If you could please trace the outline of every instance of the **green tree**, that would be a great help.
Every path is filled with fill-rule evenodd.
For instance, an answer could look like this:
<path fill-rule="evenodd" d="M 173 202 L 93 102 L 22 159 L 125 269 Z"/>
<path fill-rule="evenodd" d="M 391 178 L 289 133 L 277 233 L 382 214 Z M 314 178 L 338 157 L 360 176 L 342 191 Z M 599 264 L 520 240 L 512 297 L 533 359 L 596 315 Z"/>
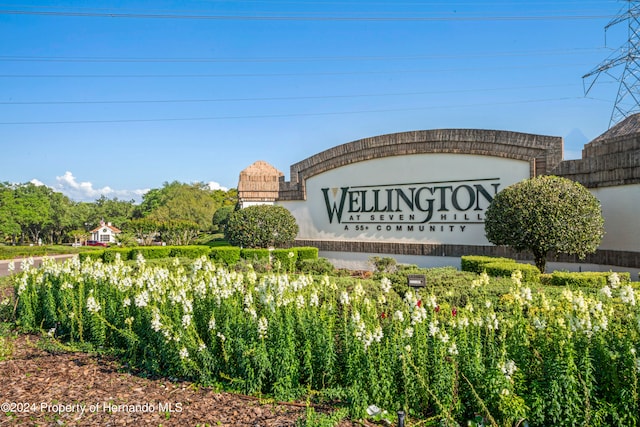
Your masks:
<path fill-rule="evenodd" d="M 78 227 L 73 215 L 74 203 L 66 196 L 58 192 L 52 192 L 50 195 L 50 216 L 51 214 L 50 221 L 44 231 L 47 236 L 47 240 L 52 243 L 57 244 L 62 243 L 70 231 Z"/>
<path fill-rule="evenodd" d="M 172 220 L 162 224 L 161 228 L 161 232 L 164 241 L 165 241 L 170 245 L 189 245 L 195 240 L 199 233 L 199 225 L 195 222 L 184 220 Z"/>
<path fill-rule="evenodd" d="M 234 206 L 226 205 L 228 206 L 223 206 L 216 210 L 213 216 L 212 222 L 215 227 L 220 231 L 224 232 L 227 223 L 230 215 L 234 212 L 235 208 Z"/>
<path fill-rule="evenodd" d="M 20 225 L 22 233 L 21 240 L 25 242 L 25 233 L 29 236 L 31 242 L 36 243 L 41 239 L 43 231 L 52 224 L 52 210 L 51 201 L 53 192 L 50 188 L 43 185 L 36 185 L 32 183 L 17 184 L 14 189 L 15 198 L 14 211 L 14 219 Z"/>
<path fill-rule="evenodd" d="M 553 176 L 543 176 L 525 180 L 508 187 L 496 195 L 486 212 L 485 219 L 485 232 L 489 241 L 497 245 L 507 245 L 518 251 L 529 250 L 533 253 L 535 264 L 541 272 L 545 271 L 547 253 L 553 252 L 578 255 L 582 259 L 589 253 L 594 252 L 600 243 L 604 233 L 604 224 L 599 201 L 581 184 L 564 178 Z"/>
<path fill-rule="evenodd" d="M 6 241 L 8 241 L 12 244 L 16 244 L 20 235 L 23 233 L 20 225 L 15 218 L 16 212 L 16 203 L 14 189 L 9 183 L 0 183 L 0 236 Z"/>
<path fill-rule="evenodd" d="M 87 217 L 84 222 L 87 223 L 87 229 L 89 230 L 98 226 L 103 219 L 106 222 L 110 222 L 119 228 L 124 228 L 129 220 L 133 218 L 136 207 L 133 200 L 126 201 L 120 200 L 116 197 L 109 199 L 103 195 L 93 203 L 89 204 L 89 212 Z"/>
<path fill-rule="evenodd" d="M 170 183 L 165 183 L 162 189 L 149 191 L 144 197 L 140 209 L 141 216 L 161 222 L 166 222 L 174 220 L 190 221 L 198 224 L 201 230 L 207 230 L 211 228 L 211 223 L 213 215 L 217 207 L 216 203 L 212 197 L 212 193 L 205 184 L 198 183 L 188 184 L 180 183 L 176 181 Z"/>
<path fill-rule="evenodd" d="M 133 233 L 138 240 L 144 245 L 150 245 L 159 233 L 162 227 L 161 223 L 155 220 L 147 218 L 133 219 L 126 225 L 126 231 Z"/>
<path fill-rule="evenodd" d="M 282 246 L 293 241 L 298 233 L 299 229 L 295 219 L 291 213 L 284 207 L 271 205 L 255 205 L 233 212 L 230 216 L 225 231 L 225 238 L 233 245 L 249 248 L 260 248 L 277 247 Z"/>

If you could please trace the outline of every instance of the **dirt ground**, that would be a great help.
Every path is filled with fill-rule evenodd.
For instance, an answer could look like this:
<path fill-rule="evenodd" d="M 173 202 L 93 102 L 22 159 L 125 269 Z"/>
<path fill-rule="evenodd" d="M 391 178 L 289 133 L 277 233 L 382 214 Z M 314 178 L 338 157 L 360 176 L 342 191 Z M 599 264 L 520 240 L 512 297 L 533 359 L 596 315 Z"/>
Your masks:
<path fill-rule="evenodd" d="M 284 427 L 295 426 L 297 420 L 303 418 L 306 410 L 304 403 L 266 402 L 254 397 L 218 392 L 189 383 L 139 377 L 123 371 L 115 360 L 84 353 L 44 350 L 36 343 L 42 338 L 21 334 L 13 342 L 13 354 L 10 359 L 0 362 L 0 426 L 211 426 L 258 427 Z M 339 427 L 372 426 L 369 422 L 351 422 L 346 420 L 340 423 Z M 315 412 L 325 412 L 331 408 L 317 407 Z"/>

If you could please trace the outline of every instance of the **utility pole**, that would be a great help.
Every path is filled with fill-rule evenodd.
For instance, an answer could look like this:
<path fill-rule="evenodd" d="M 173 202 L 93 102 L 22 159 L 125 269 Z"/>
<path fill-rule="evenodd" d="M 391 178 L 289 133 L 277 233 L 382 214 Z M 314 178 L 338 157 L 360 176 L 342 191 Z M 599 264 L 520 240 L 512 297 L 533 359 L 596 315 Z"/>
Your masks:
<path fill-rule="evenodd" d="M 589 93 L 599 76 L 603 73 L 613 78 L 618 84 L 618 91 L 609 124 L 609 128 L 623 119 L 635 113 L 640 112 L 640 1 L 632 0 L 624 0 L 629 4 L 622 9 L 618 15 L 605 26 L 605 32 L 612 26 L 626 21 L 628 26 L 628 39 L 621 47 L 595 68 L 583 76 L 583 82 L 585 86 L 585 96 Z M 612 73 L 612 69 L 624 64 L 622 75 Z M 586 81 L 591 78 L 590 84 Z"/>

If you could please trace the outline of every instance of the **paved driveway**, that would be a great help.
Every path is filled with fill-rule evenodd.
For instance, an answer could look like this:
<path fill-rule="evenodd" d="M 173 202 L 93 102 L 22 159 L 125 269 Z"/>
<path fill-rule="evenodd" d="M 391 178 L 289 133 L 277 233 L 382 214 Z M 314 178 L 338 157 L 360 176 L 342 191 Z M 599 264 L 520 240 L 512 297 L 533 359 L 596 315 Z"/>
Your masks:
<path fill-rule="evenodd" d="M 9 275 L 9 270 L 8 265 L 13 260 L 0 260 L 0 277 Z M 53 258 L 57 261 L 63 261 L 70 258 L 77 256 L 76 254 L 69 254 L 65 255 L 52 255 L 48 258 Z M 15 268 L 15 272 L 19 272 L 21 263 L 24 257 L 13 259 Z M 33 257 L 34 261 L 34 267 L 39 267 L 42 263 L 43 257 Z"/>

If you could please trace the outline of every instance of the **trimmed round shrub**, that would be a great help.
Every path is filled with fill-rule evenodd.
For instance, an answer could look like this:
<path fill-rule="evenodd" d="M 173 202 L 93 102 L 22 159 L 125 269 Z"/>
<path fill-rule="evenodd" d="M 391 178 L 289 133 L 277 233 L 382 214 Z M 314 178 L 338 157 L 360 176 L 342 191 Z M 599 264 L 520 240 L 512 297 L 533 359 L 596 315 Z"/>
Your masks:
<path fill-rule="evenodd" d="M 247 248 L 258 248 L 281 247 L 293 242 L 299 230 L 298 226 L 294 217 L 287 209 L 281 206 L 269 205 L 255 205 L 233 212 L 229 217 L 225 231 L 225 237 L 232 245 Z"/>

